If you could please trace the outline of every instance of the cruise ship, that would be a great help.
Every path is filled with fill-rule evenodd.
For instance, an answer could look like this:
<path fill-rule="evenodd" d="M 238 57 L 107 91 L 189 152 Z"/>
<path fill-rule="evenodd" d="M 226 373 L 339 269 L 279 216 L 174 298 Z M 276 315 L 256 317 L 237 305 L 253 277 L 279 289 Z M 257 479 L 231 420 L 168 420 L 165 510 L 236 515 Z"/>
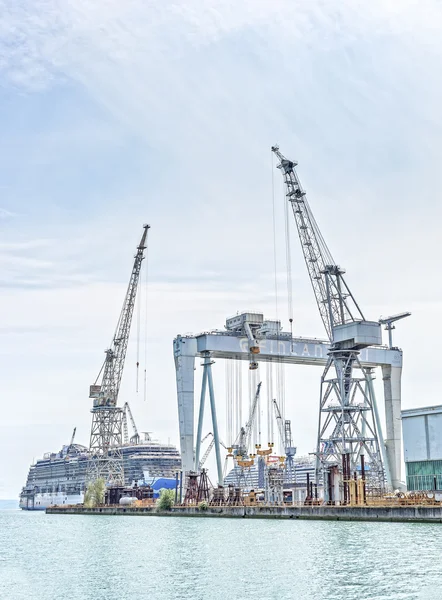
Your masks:
<path fill-rule="evenodd" d="M 93 401 L 90 449 L 74 442 L 76 428 L 69 444 L 56 453 L 48 453 L 31 465 L 26 483 L 20 495 L 20 508 L 27 510 L 43 510 L 52 505 L 73 505 L 83 503 L 86 483 L 86 474 L 91 452 L 98 456 L 108 445 L 108 439 L 115 440 L 122 455 L 126 486 L 147 484 L 156 490 L 160 487 L 174 487 L 176 474 L 181 468 L 181 457 L 176 447 L 153 440 L 147 432 L 139 436 L 128 402 L 121 408 L 117 407 L 118 395 L 122 377 L 142 263 L 144 259 L 144 251 L 147 247 L 147 233 L 150 225 L 143 225 L 143 233 L 135 255 L 128 288 L 112 342 L 111 347 L 105 351 L 105 360 L 94 383 L 90 387 L 90 397 Z M 129 438 L 128 431 L 128 418 L 136 435 Z"/>
<path fill-rule="evenodd" d="M 85 446 L 76 443 L 63 446 L 58 453 L 47 453 L 30 467 L 26 483 L 20 494 L 20 508 L 27 510 L 45 510 L 48 506 L 59 505 L 73 505 L 83 503 L 86 481 L 86 474 L 89 452 Z M 179 451 L 174 445 L 162 443 L 151 438 L 150 434 L 144 433 L 137 437 L 131 438 L 130 442 L 121 446 L 124 464 L 125 483 L 128 487 L 134 484 L 148 484 L 155 488 L 155 482 L 161 483 L 162 487 L 168 487 L 167 482 L 175 479 L 177 473 L 181 468 L 181 459 Z"/>

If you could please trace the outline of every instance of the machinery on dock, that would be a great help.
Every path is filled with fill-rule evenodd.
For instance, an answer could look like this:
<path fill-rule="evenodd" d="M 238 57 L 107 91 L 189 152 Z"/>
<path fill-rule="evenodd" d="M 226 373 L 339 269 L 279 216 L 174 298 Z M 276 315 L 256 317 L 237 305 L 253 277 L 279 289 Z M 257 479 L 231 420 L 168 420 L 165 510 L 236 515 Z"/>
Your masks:
<path fill-rule="evenodd" d="M 245 425 L 241 429 L 235 442 L 228 450 L 228 456 L 233 456 L 235 463 L 235 470 L 237 477 L 237 486 L 241 488 L 246 488 L 250 485 L 248 476 L 251 468 L 254 465 L 256 454 L 250 452 L 250 447 L 252 431 L 255 423 L 262 382 L 258 382 L 257 389 L 252 404 L 248 420 Z M 257 450 L 259 451 L 258 445 Z"/>

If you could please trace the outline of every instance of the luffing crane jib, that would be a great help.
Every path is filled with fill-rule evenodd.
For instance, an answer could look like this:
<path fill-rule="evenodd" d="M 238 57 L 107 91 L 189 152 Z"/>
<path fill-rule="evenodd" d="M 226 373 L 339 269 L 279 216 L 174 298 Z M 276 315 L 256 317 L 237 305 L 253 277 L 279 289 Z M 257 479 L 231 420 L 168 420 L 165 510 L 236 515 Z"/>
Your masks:
<path fill-rule="evenodd" d="M 112 342 L 111 348 L 107 349 L 104 364 L 94 384 L 90 386 L 90 397 L 93 401 L 93 410 L 116 407 L 128 343 L 138 284 L 144 253 L 149 225 L 143 225 L 143 233 L 137 249 L 129 283 L 123 305 Z M 102 373 L 101 384 L 96 384 L 99 378 Z"/>
<path fill-rule="evenodd" d="M 381 330 L 378 322 L 367 321 L 349 288 L 343 276 L 345 271 L 336 264 L 324 240 L 308 203 L 307 198 L 295 169 L 297 163 L 288 159 L 281 154 L 278 146 L 272 146 L 272 150 L 279 159 L 278 167 L 282 171 L 286 188 L 286 197 L 291 204 L 304 257 L 320 314 L 330 340 L 335 347 L 346 348 L 363 348 L 368 346 L 381 344 Z"/>

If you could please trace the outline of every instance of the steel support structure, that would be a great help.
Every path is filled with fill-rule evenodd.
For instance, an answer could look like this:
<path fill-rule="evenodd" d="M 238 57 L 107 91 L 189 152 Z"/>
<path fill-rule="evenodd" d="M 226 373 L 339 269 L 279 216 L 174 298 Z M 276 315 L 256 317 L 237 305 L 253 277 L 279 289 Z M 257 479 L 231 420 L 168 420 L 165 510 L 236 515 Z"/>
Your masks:
<path fill-rule="evenodd" d="M 247 337 L 230 332 L 215 331 L 194 336 L 177 336 L 174 342 L 174 351 L 176 374 L 181 456 L 184 471 L 192 471 L 195 467 L 194 444 L 195 446 L 194 373 L 196 356 L 203 357 L 209 352 L 211 359 L 221 358 L 250 361 L 249 341 Z M 401 488 L 401 390 L 402 350 L 382 346 L 364 348 L 359 352 L 358 360 L 362 368 L 369 368 L 381 367 L 383 376 L 386 425 L 385 447 L 388 470 L 393 488 Z M 318 339 L 293 337 L 283 332 L 280 336 L 262 336 L 258 341 L 260 351 L 253 358 L 260 362 L 270 362 L 290 364 L 326 366 L 329 359 L 330 342 Z M 376 400 L 373 394 L 371 401 L 375 406 Z"/>
<path fill-rule="evenodd" d="M 365 377 L 367 384 L 367 392 L 370 398 L 370 403 L 373 410 L 373 414 L 379 442 L 379 446 L 381 454 L 385 477 L 385 479 L 389 488 L 393 488 L 393 483 L 391 477 L 389 462 L 387 456 L 387 452 L 382 429 L 373 383 L 374 378 L 374 370 L 371 366 L 364 369 L 365 373 Z M 365 431 L 363 431 L 364 435 Z M 400 463 L 399 468 L 400 470 Z"/>
<path fill-rule="evenodd" d="M 358 467 L 362 453 L 369 460 L 371 480 L 382 487 L 385 477 L 377 425 L 375 402 L 369 375 L 359 362 L 359 350 L 331 350 L 321 381 L 321 389 L 316 458 L 316 482 L 318 486 L 320 471 L 324 482 L 330 467 L 341 467 L 342 455 L 346 455 L 352 474 Z M 358 368 L 361 377 L 355 377 L 354 368 Z"/>
<path fill-rule="evenodd" d="M 88 461 L 87 476 L 87 482 L 95 481 L 99 478 L 103 478 L 105 482 L 111 485 L 124 485 L 124 476 L 123 459 L 121 451 L 121 447 L 123 436 L 123 409 L 119 407 L 104 408 L 95 409 L 92 413 L 93 417 L 92 419 L 90 449 L 94 459 Z"/>
<path fill-rule="evenodd" d="M 210 404 L 212 420 L 213 434 L 217 467 L 218 485 L 223 486 L 223 477 L 222 462 L 216 412 L 216 407 L 213 382 L 212 371 L 211 366 L 215 362 L 211 360 L 210 352 L 204 352 L 202 387 L 201 392 L 197 434 L 197 439 L 195 451 L 195 459 L 193 468 L 196 473 L 200 470 L 200 461 L 201 441 L 204 413 L 204 409 L 207 386 L 208 382 Z"/>

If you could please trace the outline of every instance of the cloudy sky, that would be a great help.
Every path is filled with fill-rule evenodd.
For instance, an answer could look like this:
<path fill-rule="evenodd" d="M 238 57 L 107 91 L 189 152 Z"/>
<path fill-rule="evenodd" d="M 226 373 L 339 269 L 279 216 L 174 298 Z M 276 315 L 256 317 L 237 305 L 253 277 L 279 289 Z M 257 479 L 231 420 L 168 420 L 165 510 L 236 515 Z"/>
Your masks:
<path fill-rule="evenodd" d="M 94 381 L 114 329 L 143 222 L 150 222 L 148 305 L 148 400 L 135 393 L 135 338 L 131 344 L 121 398 L 131 403 L 140 428 L 154 431 L 158 438 L 178 442 L 172 340 L 176 334 L 222 327 L 226 316 L 245 308 L 260 309 L 270 316 L 275 316 L 271 144 L 278 142 L 285 154 L 299 161 L 299 173 L 320 227 L 336 260 L 347 269 L 349 283 L 368 319 L 411 309 L 413 316 L 398 326 L 395 340 L 404 350 L 403 407 L 439 404 L 439 348 L 442 287 L 440 276 L 440 191 L 442 82 L 440 77 L 442 9 L 438 0 L 374 0 L 369 3 L 357 0 L 189 0 L 185 2 L 160 0 L 0 0 L 0 232 L 1 338 L 0 498 L 16 497 L 32 460 L 67 443 L 75 425 L 79 442 L 88 443 L 90 420 L 88 386 Z M 292 417 L 298 450 L 308 452 L 314 447 L 320 370 L 308 368 L 287 373 L 287 417 Z M 292 242 L 294 330 L 297 335 L 324 336 L 293 227 Z M 279 285 L 279 316 L 287 323 L 282 181 L 277 170 L 274 185 L 277 208 L 277 274 Z M 221 365 L 216 376 L 221 389 L 225 368 Z"/>

